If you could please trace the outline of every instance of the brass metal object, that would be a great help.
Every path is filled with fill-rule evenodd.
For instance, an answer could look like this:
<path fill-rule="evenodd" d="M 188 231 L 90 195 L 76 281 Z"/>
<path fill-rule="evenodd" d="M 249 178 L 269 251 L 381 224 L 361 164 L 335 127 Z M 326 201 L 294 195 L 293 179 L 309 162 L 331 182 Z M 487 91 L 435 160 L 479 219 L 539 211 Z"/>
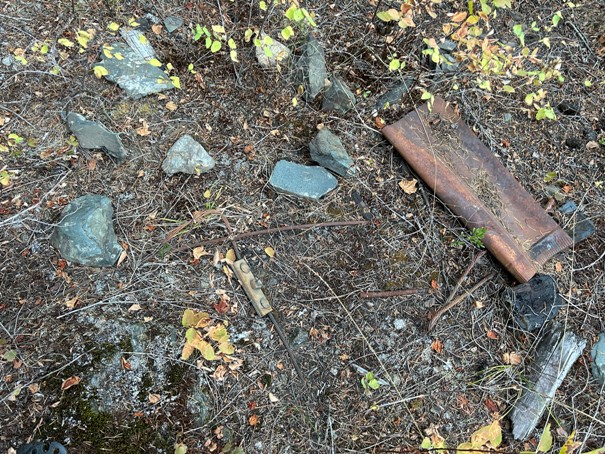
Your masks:
<path fill-rule="evenodd" d="M 249 265 L 245 259 L 240 259 L 233 263 L 233 270 L 256 311 L 259 316 L 264 317 L 272 311 L 272 308 L 262 289 L 262 283 L 253 276 Z"/>

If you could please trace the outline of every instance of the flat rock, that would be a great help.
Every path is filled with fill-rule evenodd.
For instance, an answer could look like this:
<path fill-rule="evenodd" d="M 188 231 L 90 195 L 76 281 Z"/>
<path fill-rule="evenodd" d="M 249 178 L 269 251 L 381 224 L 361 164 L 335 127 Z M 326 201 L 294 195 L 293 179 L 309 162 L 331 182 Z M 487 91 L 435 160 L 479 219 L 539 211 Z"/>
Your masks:
<path fill-rule="evenodd" d="M 102 61 L 98 65 L 103 67 L 107 70 L 108 74 L 103 76 L 108 80 L 117 84 L 133 99 L 138 99 L 151 94 L 173 89 L 176 88 L 169 77 L 161 68 L 151 65 L 148 61 L 151 55 L 155 55 L 152 48 L 149 50 L 149 46 L 137 45 L 135 49 L 124 43 L 118 42 L 111 45 L 110 57 L 104 53 L 102 55 Z M 136 40 L 140 43 L 139 39 L 134 40 L 130 39 L 130 35 L 126 35 L 133 44 Z M 116 58 L 116 54 L 121 55 L 122 59 Z M 139 34 L 136 36 L 145 36 Z"/>
<path fill-rule="evenodd" d="M 283 44 L 276 40 L 272 39 L 271 44 L 268 45 L 256 46 L 256 58 L 261 67 L 266 69 L 275 68 L 283 60 L 287 59 L 290 55 L 290 50 Z M 262 42 L 268 35 L 262 33 L 260 38 Z"/>
<path fill-rule="evenodd" d="M 101 149 L 119 161 L 123 161 L 129 156 L 122 144 L 119 135 L 110 131 L 102 123 L 87 120 L 84 116 L 74 112 L 70 112 L 67 116 L 67 123 L 70 130 L 76 137 L 80 146 L 87 149 Z"/>
<path fill-rule="evenodd" d="M 302 55 L 297 62 L 298 76 L 299 83 L 302 83 L 305 89 L 304 96 L 307 101 L 312 101 L 325 87 L 325 83 L 327 76 L 327 72 L 324 51 L 319 42 L 309 34 L 306 44 L 305 43 Z"/>
<path fill-rule="evenodd" d="M 337 180 L 331 173 L 322 167 L 316 166 L 307 166 L 283 160 L 277 162 L 271 176 L 269 182 L 276 190 L 300 197 L 314 200 L 318 200 L 331 191 L 337 186 Z"/>
<path fill-rule="evenodd" d="M 389 107 L 393 107 L 401 104 L 402 97 L 411 89 L 414 83 L 414 79 L 408 78 L 402 83 L 397 85 L 378 98 L 374 109 L 378 110 L 385 109 Z"/>
<path fill-rule="evenodd" d="M 593 376 L 601 385 L 605 384 L 605 333 L 600 333 L 598 341 L 591 350 L 592 364 L 591 369 Z"/>
<path fill-rule="evenodd" d="M 344 81 L 335 76 L 332 79 L 332 83 L 330 87 L 324 95 L 322 106 L 322 110 L 327 111 L 334 111 L 343 114 L 347 112 L 353 108 L 355 104 L 355 97 Z"/>
<path fill-rule="evenodd" d="M 333 171 L 342 176 L 347 176 L 354 175 L 356 170 L 354 167 L 354 163 L 346 151 L 339 138 L 325 127 L 323 127 L 309 144 L 312 159 L 323 167 Z"/>
<path fill-rule="evenodd" d="M 67 205 L 63 211 L 61 219 L 55 229 L 51 238 L 51 243 L 59 252 L 64 259 L 84 265 L 97 267 L 114 266 L 122 251 L 122 247 L 118 244 L 112 222 L 113 211 L 111 200 L 106 197 L 99 195 L 90 194 L 78 198 Z"/>
<path fill-rule="evenodd" d="M 180 172 L 185 174 L 198 175 L 208 172 L 215 167 L 215 161 L 208 153 L 201 144 L 196 141 L 189 135 L 184 135 L 175 142 L 168 152 L 162 164 L 162 169 L 170 176 Z"/>
<path fill-rule="evenodd" d="M 168 33 L 172 33 L 183 25 L 184 22 L 182 18 L 177 16 L 169 16 L 164 19 L 164 25 Z"/>
<path fill-rule="evenodd" d="M 576 244 L 586 239 L 591 236 L 596 232 L 596 228 L 594 224 L 577 206 L 573 201 L 569 201 L 559 208 L 559 212 L 568 217 L 571 227 L 567 228 L 566 231 Z"/>
<path fill-rule="evenodd" d="M 515 322 L 523 329 L 531 332 L 541 327 L 548 321 L 555 317 L 558 311 L 563 305 L 563 301 L 557 290 L 556 283 L 552 277 L 538 274 L 527 282 L 516 286 L 507 288 L 504 292 L 503 297 L 506 302 L 512 306 L 514 318 Z"/>

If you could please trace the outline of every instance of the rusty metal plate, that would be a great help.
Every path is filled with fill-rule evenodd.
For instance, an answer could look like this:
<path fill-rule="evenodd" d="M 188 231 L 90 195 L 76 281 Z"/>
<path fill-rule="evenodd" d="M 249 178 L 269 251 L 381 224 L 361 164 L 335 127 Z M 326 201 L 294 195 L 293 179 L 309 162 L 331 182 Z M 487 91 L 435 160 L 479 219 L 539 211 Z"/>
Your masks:
<path fill-rule="evenodd" d="M 431 110 L 425 104 L 395 123 L 385 127 L 382 132 L 402 156 L 435 193 L 461 220 L 468 228 L 488 228 L 483 241 L 487 248 L 519 282 L 526 282 L 540 270 L 542 265 L 555 254 L 571 246 L 573 241 L 567 234 L 538 204 L 464 122 L 456 112 L 443 99 L 436 97 Z"/>

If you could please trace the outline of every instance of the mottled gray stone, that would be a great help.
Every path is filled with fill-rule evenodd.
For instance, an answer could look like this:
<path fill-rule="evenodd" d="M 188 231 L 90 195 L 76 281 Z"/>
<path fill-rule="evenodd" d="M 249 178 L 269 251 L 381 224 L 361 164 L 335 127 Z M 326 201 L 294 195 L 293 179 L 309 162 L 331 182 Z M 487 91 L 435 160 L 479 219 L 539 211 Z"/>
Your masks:
<path fill-rule="evenodd" d="M 123 251 L 117 241 L 112 222 L 113 210 L 110 199 L 104 196 L 91 194 L 79 197 L 66 206 L 62 213 L 62 217 L 54 231 L 50 242 L 59 252 L 63 258 L 83 265 L 101 267 L 114 265 Z"/>
<path fill-rule="evenodd" d="M 290 334 L 289 339 L 290 347 L 295 348 L 301 346 L 309 341 L 309 336 L 308 332 L 300 327 L 298 327 Z"/>
<path fill-rule="evenodd" d="M 344 148 L 339 138 L 326 128 L 322 128 L 318 133 L 314 139 L 309 144 L 311 158 L 325 168 L 329 169 L 342 176 L 347 176 L 354 175 L 356 170 L 354 167 L 354 163 Z"/>
<path fill-rule="evenodd" d="M 563 305 L 563 301 L 557 290 L 556 283 L 552 277 L 538 274 L 527 282 L 516 286 L 507 288 L 502 295 L 505 301 L 512 306 L 514 318 L 515 322 L 523 329 L 530 332 L 542 327 L 548 321 L 552 319 Z"/>
<path fill-rule="evenodd" d="M 327 111 L 334 111 L 338 113 L 344 114 L 354 107 L 355 103 L 355 96 L 344 82 L 338 77 L 334 76 L 332 79 L 332 83 L 330 87 L 326 92 L 323 99 L 322 110 Z"/>
<path fill-rule="evenodd" d="M 586 239 L 591 236 L 596 232 L 596 228 L 594 224 L 577 206 L 573 201 L 569 201 L 559 208 L 559 212 L 567 216 L 570 221 L 570 227 L 565 230 L 575 243 L 576 244 Z"/>
<path fill-rule="evenodd" d="M 205 387 L 205 380 L 199 380 L 198 386 L 195 386 L 187 402 L 187 407 L 195 416 L 197 424 L 202 425 L 206 424 L 210 419 L 213 413 L 214 402 L 212 397 Z"/>
<path fill-rule="evenodd" d="M 113 43 L 111 52 L 112 58 L 102 53 L 102 61 L 98 65 L 104 67 L 108 73 L 105 78 L 110 81 L 116 83 L 133 99 L 138 99 L 151 94 L 173 89 L 175 88 L 169 76 L 160 68 L 152 65 L 136 50 L 123 43 Z M 121 54 L 122 59 L 115 58 L 116 54 Z"/>
<path fill-rule="evenodd" d="M 129 156 L 122 144 L 119 135 L 110 131 L 102 123 L 90 121 L 78 113 L 70 112 L 67 116 L 67 121 L 69 129 L 76 137 L 80 147 L 87 149 L 101 149 L 119 161 L 123 161 Z"/>
<path fill-rule="evenodd" d="M 598 341 L 591 350 L 592 364 L 591 369 L 593 376 L 601 385 L 605 384 L 605 333 L 600 333 Z"/>
<path fill-rule="evenodd" d="M 180 172 L 188 174 L 197 175 L 208 172 L 215 167 L 215 161 L 207 152 L 204 147 L 188 135 L 184 135 L 176 141 L 169 151 L 162 164 L 162 169 L 170 176 Z"/>
<path fill-rule="evenodd" d="M 402 97 L 410 90 L 414 83 L 414 79 L 409 78 L 402 83 L 394 87 L 378 98 L 375 106 L 376 110 L 386 109 L 388 107 L 393 107 L 401 104 Z"/>
<path fill-rule="evenodd" d="M 183 20 L 181 17 L 175 16 L 169 16 L 164 19 L 164 25 L 168 33 L 172 33 L 183 25 Z"/>
<path fill-rule="evenodd" d="M 143 33 L 138 29 L 120 28 L 120 34 L 132 51 L 145 60 L 147 60 L 158 57 L 155 51 Z"/>
<path fill-rule="evenodd" d="M 290 50 L 284 45 L 277 40 L 273 39 L 271 44 L 267 46 L 268 45 L 257 46 L 255 51 L 257 60 L 259 62 L 260 66 L 266 69 L 274 68 L 283 60 L 287 59 L 290 55 Z M 261 41 L 265 39 L 266 34 L 262 33 L 261 36 Z M 270 55 L 269 57 L 265 51 L 265 47 L 269 50 Z"/>
<path fill-rule="evenodd" d="M 298 74 L 298 81 L 303 84 L 305 91 L 304 96 L 307 101 L 312 101 L 324 89 L 327 76 L 327 72 L 324 51 L 320 44 L 316 39 L 309 35 L 305 44 L 302 55 L 297 64 Z"/>
<path fill-rule="evenodd" d="M 307 166 L 283 160 L 279 160 L 276 164 L 271 176 L 269 182 L 276 190 L 297 196 L 314 200 L 318 200 L 337 186 L 337 181 L 335 177 L 322 167 L 316 166 Z"/>

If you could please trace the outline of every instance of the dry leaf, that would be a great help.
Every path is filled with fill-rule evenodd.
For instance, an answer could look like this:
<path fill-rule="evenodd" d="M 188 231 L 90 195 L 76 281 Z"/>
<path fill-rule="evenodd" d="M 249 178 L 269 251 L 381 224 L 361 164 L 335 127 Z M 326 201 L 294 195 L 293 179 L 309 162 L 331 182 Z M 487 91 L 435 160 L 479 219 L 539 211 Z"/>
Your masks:
<path fill-rule="evenodd" d="M 417 190 L 417 182 L 416 178 L 411 180 L 403 180 L 399 183 L 399 187 L 407 194 L 412 194 L 416 192 Z"/>
<path fill-rule="evenodd" d="M 562 272 L 563 268 L 563 267 L 561 263 L 557 261 L 556 263 L 555 261 L 555 271 L 558 273 Z"/>
<path fill-rule="evenodd" d="M 88 166 L 87 166 L 89 171 L 94 171 L 96 169 L 97 161 L 96 159 L 92 159 L 88 162 Z"/>
<path fill-rule="evenodd" d="M 443 345 L 441 341 L 439 339 L 435 339 L 432 343 L 431 346 L 433 350 L 437 353 L 441 353 L 443 349 Z"/>
<path fill-rule="evenodd" d="M 123 369 L 127 370 L 131 370 L 132 368 L 131 363 L 122 356 L 120 359 L 120 362 Z"/>
<path fill-rule="evenodd" d="M 498 335 L 495 331 L 491 330 L 488 330 L 486 334 L 488 338 L 493 339 L 493 340 L 498 339 L 499 336 Z"/>
<path fill-rule="evenodd" d="M 465 20 L 467 16 L 467 12 L 463 11 L 462 11 L 454 14 L 451 19 L 454 22 L 461 22 Z"/>
<path fill-rule="evenodd" d="M 216 249 L 213 258 L 213 265 L 214 267 L 218 267 L 218 265 L 220 262 L 222 258 L 222 254 L 220 253 L 218 249 Z"/>
<path fill-rule="evenodd" d="M 148 398 L 148 399 L 151 404 L 155 404 L 159 402 L 161 398 L 161 395 L 159 394 L 149 393 Z"/>
<path fill-rule="evenodd" d="M 274 394 L 270 392 L 269 394 L 269 398 L 270 402 L 274 403 L 279 401 L 279 400 Z"/>
<path fill-rule="evenodd" d="M 258 415 L 254 414 L 249 417 L 249 422 L 250 426 L 256 426 L 259 422 L 260 419 Z"/>
<path fill-rule="evenodd" d="M 194 248 L 192 251 L 194 259 L 197 260 L 201 258 L 201 257 L 205 255 L 209 255 L 211 254 L 207 252 L 203 246 L 201 246 Z"/>
<path fill-rule="evenodd" d="M 236 260 L 236 255 L 234 250 L 233 249 L 229 249 L 226 254 L 225 256 L 225 260 L 227 264 L 232 265 Z"/>
<path fill-rule="evenodd" d="M 67 379 L 63 381 L 61 386 L 61 390 L 64 391 L 76 385 L 81 381 L 80 377 L 76 376 L 72 376 Z"/>
<path fill-rule="evenodd" d="M 117 267 L 119 267 L 124 261 L 127 257 L 127 251 L 125 250 L 124 249 L 121 253 L 119 258 L 117 262 Z"/>
<path fill-rule="evenodd" d="M 376 117 L 375 120 L 375 124 L 378 129 L 383 129 L 386 125 L 385 121 L 380 117 Z"/>
<path fill-rule="evenodd" d="M 140 122 L 142 125 L 141 127 L 136 129 L 136 133 L 140 136 L 146 136 L 150 134 L 149 126 L 147 122 L 145 120 L 141 119 Z"/>
<path fill-rule="evenodd" d="M 147 323 L 153 320 L 154 318 L 155 317 L 147 316 L 143 318 L 144 323 Z"/>
<path fill-rule="evenodd" d="M 481 301 L 478 300 L 474 302 L 476 310 L 477 309 L 481 309 L 484 308 L 484 303 Z"/>
<path fill-rule="evenodd" d="M 38 392 L 40 388 L 39 384 L 35 383 L 28 385 L 28 387 L 29 391 L 33 394 L 37 393 Z"/>
<path fill-rule="evenodd" d="M 128 309 L 129 312 L 135 312 L 141 310 L 141 306 L 140 305 L 135 303 L 136 304 L 132 304 Z"/>
<path fill-rule="evenodd" d="M 159 24 L 155 24 L 151 26 L 151 28 L 154 34 L 158 35 L 161 33 L 163 26 Z"/>
<path fill-rule="evenodd" d="M 432 279 L 431 282 L 431 288 L 436 289 L 434 290 L 438 289 L 439 285 L 438 286 L 438 281 L 436 279 Z"/>
<path fill-rule="evenodd" d="M 253 144 L 249 144 L 243 147 L 245 148 L 243 149 L 244 153 L 248 154 L 254 151 L 254 146 Z"/>
<path fill-rule="evenodd" d="M 72 298 L 66 301 L 65 302 L 65 306 L 71 309 L 72 308 L 74 308 L 78 300 L 78 296 L 77 295 Z"/>
<path fill-rule="evenodd" d="M 485 400 L 485 404 L 488 409 L 490 412 L 491 413 L 495 413 L 499 412 L 499 410 L 498 406 L 492 399 L 488 398 Z"/>
<path fill-rule="evenodd" d="M 514 365 L 518 365 L 522 363 L 522 358 L 519 354 L 512 352 L 508 353 L 504 353 L 503 356 L 503 360 L 505 364 Z"/>
<path fill-rule="evenodd" d="M 167 110 L 171 111 L 175 111 L 177 109 L 177 105 L 172 101 L 168 101 L 165 106 Z"/>
<path fill-rule="evenodd" d="M 267 255 L 271 258 L 273 258 L 275 255 L 275 250 L 270 246 L 269 246 L 264 249 L 264 250 Z"/>

